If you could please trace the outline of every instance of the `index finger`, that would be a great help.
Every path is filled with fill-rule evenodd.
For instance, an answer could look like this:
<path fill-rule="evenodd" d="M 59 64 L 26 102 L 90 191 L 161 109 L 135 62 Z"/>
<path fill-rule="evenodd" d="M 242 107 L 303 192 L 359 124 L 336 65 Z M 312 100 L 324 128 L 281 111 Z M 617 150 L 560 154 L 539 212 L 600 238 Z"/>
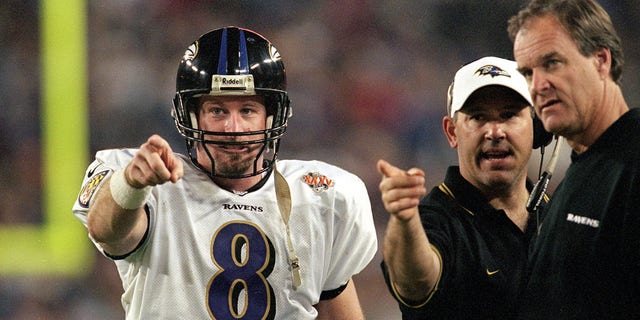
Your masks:
<path fill-rule="evenodd" d="M 148 145 L 152 148 L 153 151 L 158 153 L 162 155 L 171 154 L 172 150 L 168 142 L 158 135 L 154 133 L 147 141 Z"/>
<path fill-rule="evenodd" d="M 181 170 L 181 168 L 177 168 L 179 161 L 180 160 L 176 159 L 168 142 L 158 135 L 152 135 L 141 147 L 137 155 L 140 155 L 144 160 L 149 171 L 147 172 L 155 183 L 162 183 L 168 180 L 172 180 L 176 179 L 178 174 L 174 173 L 175 169 Z"/>
<path fill-rule="evenodd" d="M 384 177 L 388 177 L 402 175 L 406 174 L 407 173 L 403 170 L 398 168 L 392 165 L 388 162 L 384 160 L 380 159 L 377 163 L 377 168 L 379 173 Z"/>
<path fill-rule="evenodd" d="M 152 135 L 148 140 L 149 144 L 159 155 L 164 164 L 164 166 L 170 172 L 169 180 L 174 183 L 178 181 L 183 175 L 183 169 L 182 162 L 174 154 L 169 143 L 164 139 L 158 135 Z M 160 171 L 164 171 L 163 167 Z"/>

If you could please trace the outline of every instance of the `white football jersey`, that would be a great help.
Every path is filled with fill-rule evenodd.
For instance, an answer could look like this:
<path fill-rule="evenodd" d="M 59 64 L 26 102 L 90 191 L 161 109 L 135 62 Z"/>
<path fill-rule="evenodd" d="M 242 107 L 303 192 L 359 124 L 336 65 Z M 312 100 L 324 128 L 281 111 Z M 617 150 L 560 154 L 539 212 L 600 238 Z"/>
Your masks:
<path fill-rule="evenodd" d="M 322 292 L 336 289 L 346 284 L 349 278 L 358 273 L 371 261 L 377 249 L 377 242 L 370 202 L 364 183 L 356 176 L 335 166 L 318 161 L 278 160 L 277 167 L 289 184 L 292 204 L 289 224 L 293 248 L 299 259 L 301 285 L 294 288 L 286 237 L 286 227 L 277 204 L 273 173 L 259 190 L 240 195 L 220 188 L 204 173 L 196 169 L 186 157 L 179 155 L 184 165 L 184 177 L 175 184 L 170 182 L 154 187 L 148 202 L 149 225 L 145 239 L 134 252 L 122 259 L 115 260 L 124 288 L 122 303 L 129 319 L 313 319 L 318 315 L 313 306 L 318 303 Z M 137 149 L 99 151 L 86 173 L 81 191 L 73 207 L 74 215 L 86 225 L 86 214 L 95 193 L 113 170 L 127 166 Z"/>

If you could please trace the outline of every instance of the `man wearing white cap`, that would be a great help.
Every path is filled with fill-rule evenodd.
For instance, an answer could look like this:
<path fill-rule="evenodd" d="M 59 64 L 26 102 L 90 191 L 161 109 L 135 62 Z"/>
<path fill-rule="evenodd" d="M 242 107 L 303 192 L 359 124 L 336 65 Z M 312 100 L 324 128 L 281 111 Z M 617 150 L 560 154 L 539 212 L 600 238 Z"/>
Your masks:
<path fill-rule="evenodd" d="M 377 166 L 382 176 L 380 188 L 384 205 L 390 216 L 384 242 L 382 269 L 391 293 L 398 302 L 404 319 L 509 319 L 515 316 L 518 296 L 525 273 L 528 243 L 535 229 L 535 219 L 530 219 L 526 207 L 532 185 L 527 179 L 527 164 L 533 149 L 549 142 L 534 141 L 534 124 L 530 98 L 525 78 L 517 71 L 516 62 L 494 57 L 485 57 L 464 66 L 457 72 L 449 89 L 447 114 L 443 119 L 443 129 L 451 147 L 457 149 L 459 165 L 448 168 L 444 182 L 435 188 L 423 199 L 427 191 L 424 185 L 424 172 L 416 167 L 405 171 L 380 159 Z"/>

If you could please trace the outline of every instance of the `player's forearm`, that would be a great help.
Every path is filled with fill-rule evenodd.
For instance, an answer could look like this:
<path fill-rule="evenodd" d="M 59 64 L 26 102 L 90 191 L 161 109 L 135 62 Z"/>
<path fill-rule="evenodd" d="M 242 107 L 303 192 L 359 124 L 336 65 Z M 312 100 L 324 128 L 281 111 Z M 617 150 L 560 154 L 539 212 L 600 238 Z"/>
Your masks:
<path fill-rule="evenodd" d="M 94 240 L 100 244 L 105 251 L 111 255 L 121 255 L 131 252 L 137 245 L 142 238 L 146 229 L 147 219 L 143 207 L 135 209 L 124 209 L 115 202 L 111 193 L 110 181 L 106 181 L 101 189 L 97 194 L 94 202 L 89 209 L 87 216 L 87 226 L 89 233 Z"/>
<path fill-rule="evenodd" d="M 392 216 L 387 227 L 383 251 L 384 258 L 392 281 L 401 297 L 416 301 L 426 298 L 438 282 L 441 270 L 441 263 L 439 257 L 431 246 L 417 214 L 410 221 L 400 221 Z"/>

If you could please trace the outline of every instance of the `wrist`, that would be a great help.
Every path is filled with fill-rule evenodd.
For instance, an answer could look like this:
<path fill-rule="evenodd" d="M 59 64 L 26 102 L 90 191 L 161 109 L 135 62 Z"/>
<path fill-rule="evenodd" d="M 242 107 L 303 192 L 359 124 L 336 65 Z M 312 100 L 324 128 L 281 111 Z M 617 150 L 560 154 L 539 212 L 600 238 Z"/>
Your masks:
<path fill-rule="evenodd" d="M 130 185 L 125 176 L 125 169 L 117 169 L 112 175 L 110 179 L 110 187 L 113 200 L 123 209 L 132 210 L 142 207 L 150 195 L 151 189 L 150 185 L 142 188 L 137 188 Z"/>

